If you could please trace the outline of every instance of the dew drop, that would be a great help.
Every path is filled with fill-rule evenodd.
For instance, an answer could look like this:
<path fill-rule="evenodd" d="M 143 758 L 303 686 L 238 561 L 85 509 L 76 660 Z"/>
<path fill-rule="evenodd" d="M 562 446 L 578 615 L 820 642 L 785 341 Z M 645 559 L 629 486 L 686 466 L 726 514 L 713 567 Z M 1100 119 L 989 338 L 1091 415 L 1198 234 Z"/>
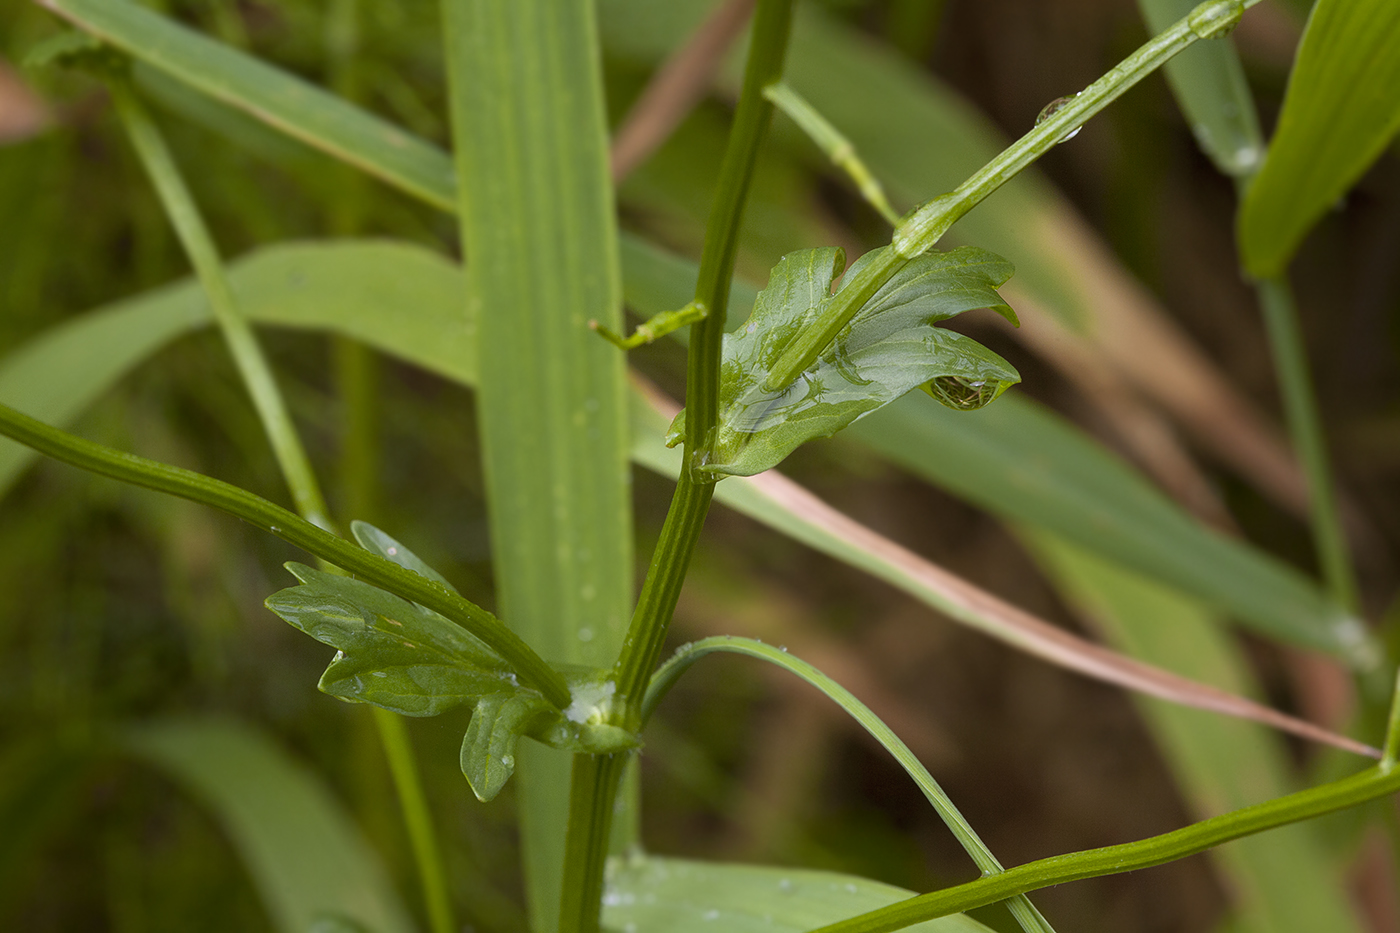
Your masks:
<path fill-rule="evenodd" d="M 717 909 L 712 909 L 707 911 L 702 916 L 702 920 L 709 921 L 717 920 L 721 914 Z"/>
<path fill-rule="evenodd" d="M 1049 103 L 1041 110 L 1036 119 L 1035 124 L 1039 125 L 1049 119 L 1057 112 L 1074 100 L 1078 94 L 1057 98 Z M 1076 126 L 1055 141 L 1056 146 L 1075 137 L 1080 131 L 1081 127 Z"/>
<path fill-rule="evenodd" d="M 1214 39 L 1226 37 L 1239 22 L 1244 12 L 1244 3 L 1240 0 L 1214 0 L 1214 2 L 1200 4 L 1189 16 L 1188 22 L 1193 32 L 1202 39 Z"/>
<path fill-rule="evenodd" d="M 500 764 L 506 768 L 513 769 L 515 762 L 513 755 L 503 755 L 500 759 Z"/>
<path fill-rule="evenodd" d="M 578 630 L 577 635 L 578 640 L 585 643 L 592 641 L 595 636 L 594 630 L 590 627 L 583 627 Z"/>
<path fill-rule="evenodd" d="M 398 552 L 398 548 L 394 546 L 389 546 L 391 547 L 386 548 L 386 554 L 391 557 L 397 556 Z"/>

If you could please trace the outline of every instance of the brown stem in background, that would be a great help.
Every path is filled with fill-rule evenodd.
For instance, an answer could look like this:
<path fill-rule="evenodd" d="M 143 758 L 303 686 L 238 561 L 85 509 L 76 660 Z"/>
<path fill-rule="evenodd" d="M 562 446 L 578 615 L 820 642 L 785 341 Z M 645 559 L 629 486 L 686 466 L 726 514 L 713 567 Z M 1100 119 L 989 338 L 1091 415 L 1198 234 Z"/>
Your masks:
<path fill-rule="evenodd" d="M 53 118 L 47 105 L 22 79 L 13 67 L 0 60 L 0 145 L 17 143 L 36 135 L 52 124 Z"/>
<path fill-rule="evenodd" d="M 706 93 L 729 48 L 746 27 L 756 0 L 728 0 L 719 6 L 685 43 L 658 70 L 615 134 L 611 149 L 611 172 L 615 182 L 624 178 L 662 145 Z"/>

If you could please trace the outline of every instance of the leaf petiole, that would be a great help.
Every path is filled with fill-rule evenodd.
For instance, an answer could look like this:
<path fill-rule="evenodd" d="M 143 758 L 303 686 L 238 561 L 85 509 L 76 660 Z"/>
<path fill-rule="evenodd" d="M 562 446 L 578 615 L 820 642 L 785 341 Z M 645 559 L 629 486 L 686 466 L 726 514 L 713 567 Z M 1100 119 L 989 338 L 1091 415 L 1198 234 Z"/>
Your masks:
<path fill-rule="evenodd" d="M 589 327 L 615 346 L 625 351 L 650 343 L 683 327 L 704 320 L 708 313 L 706 306 L 697 300 L 693 300 L 679 310 L 659 312 L 643 323 L 637 326 L 631 336 L 625 338 L 595 320 L 589 321 Z"/>

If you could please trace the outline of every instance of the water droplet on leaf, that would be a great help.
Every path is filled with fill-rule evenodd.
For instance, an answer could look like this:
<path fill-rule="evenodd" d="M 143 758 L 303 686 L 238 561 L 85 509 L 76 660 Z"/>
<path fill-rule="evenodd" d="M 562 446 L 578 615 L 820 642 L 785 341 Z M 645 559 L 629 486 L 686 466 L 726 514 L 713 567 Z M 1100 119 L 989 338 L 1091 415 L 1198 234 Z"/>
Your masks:
<path fill-rule="evenodd" d="M 946 406 L 958 410 L 976 410 L 988 404 L 1001 394 L 1008 385 L 997 380 L 970 380 L 960 376 L 941 376 L 924 385 L 924 390 L 935 399 Z"/>

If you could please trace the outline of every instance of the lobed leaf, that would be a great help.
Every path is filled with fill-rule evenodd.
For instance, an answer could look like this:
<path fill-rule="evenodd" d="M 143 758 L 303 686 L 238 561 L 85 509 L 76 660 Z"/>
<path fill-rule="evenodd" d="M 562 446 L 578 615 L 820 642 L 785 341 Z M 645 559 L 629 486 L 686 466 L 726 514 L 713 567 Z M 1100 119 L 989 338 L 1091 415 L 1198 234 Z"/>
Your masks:
<path fill-rule="evenodd" d="M 565 674 L 574 702 L 561 713 L 535 689 L 522 686 L 508 664 L 480 641 L 440 614 L 359 580 L 289 562 L 287 567 L 303 584 L 280 591 L 266 600 L 267 608 L 312 637 L 339 650 L 317 685 L 323 692 L 350 702 L 364 702 L 411 717 L 433 716 L 470 703 L 474 711 L 461 748 L 461 769 L 477 797 L 485 802 L 495 797 L 513 773 L 517 740 L 524 734 L 556 749 L 606 754 L 636 746 L 635 735 L 607 723 L 613 686 L 590 669 L 577 669 Z M 363 547 L 450 588 L 446 580 L 401 543 L 367 522 L 353 522 L 352 531 Z"/>
<path fill-rule="evenodd" d="M 285 565 L 303 584 L 277 592 L 266 600 L 267 607 L 286 621 L 317 640 L 339 650 L 317 685 L 323 692 L 351 702 L 365 702 L 409 716 L 432 716 L 509 687 L 516 676 L 502 659 L 464 629 L 438 614 L 362 581 L 291 562 Z"/>
<path fill-rule="evenodd" d="M 772 468 L 806 440 L 833 435 L 853 422 L 921 386 L 946 406 L 967 410 L 983 407 L 1020 379 L 1012 365 L 971 339 L 935 325 L 976 307 L 994 309 L 1015 323 L 1015 315 L 995 290 L 1013 274 L 1011 265 L 993 254 L 969 247 L 918 256 L 907 264 L 868 301 L 816 363 L 785 389 L 774 391 L 763 386 L 769 372 L 792 340 L 815 320 L 832 297 L 831 286 L 845 259 L 842 249 L 829 247 L 792 252 L 775 266 L 746 325 L 724 337 L 719 420 L 703 469 L 716 473 L 747 476 Z M 680 413 L 668 433 L 668 447 L 684 437 L 684 412 Z M 861 256 L 842 281 L 846 282 L 886 247 Z"/>

